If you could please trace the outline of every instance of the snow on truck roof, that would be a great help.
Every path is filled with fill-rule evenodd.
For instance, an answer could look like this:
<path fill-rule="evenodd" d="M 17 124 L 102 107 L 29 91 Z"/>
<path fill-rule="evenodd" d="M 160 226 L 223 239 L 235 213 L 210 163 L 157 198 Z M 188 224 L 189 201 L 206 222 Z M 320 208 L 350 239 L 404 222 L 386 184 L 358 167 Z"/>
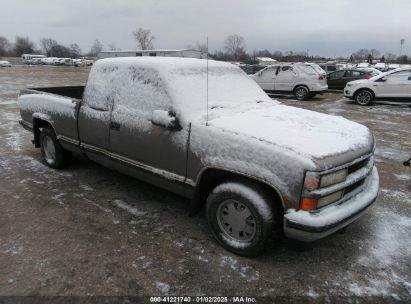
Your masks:
<path fill-rule="evenodd" d="M 175 109 L 191 116 L 195 114 L 202 116 L 206 110 L 207 92 L 207 60 L 203 59 L 166 57 L 125 57 L 121 58 L 110 58 L 98 60 L 93 68 L 96 72 L 107 69 L 116 69 L 120 78 L 127 77 L 132 77 L 137 87 L 144 83 L 153 83 L 151 94 L 156 95 L 159 88 L 158 83 L 164 84 L 167 93 L 171 98 Z M 275 102 L 251 79 L 239 68 L 233 64 L 211 60 L 208 60 L 208 98 L 209 108 L 222 107 L 234 107 L 248 102 L 265 101 Z M 116 79 L 117 83 L 123 80 Z M 134 76 L 129 73 L 134 73 Z M 129 80 L 124 79 L 125 82 Z"/>

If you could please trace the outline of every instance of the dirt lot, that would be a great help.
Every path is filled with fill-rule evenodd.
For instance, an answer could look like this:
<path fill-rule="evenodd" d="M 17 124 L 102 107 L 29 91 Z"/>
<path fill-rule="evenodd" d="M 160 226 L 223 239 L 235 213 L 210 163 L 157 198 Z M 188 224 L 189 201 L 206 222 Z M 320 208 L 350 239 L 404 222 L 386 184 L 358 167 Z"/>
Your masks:
<path fill-rule="evenodd" d="M 236 256 L 215 245 L 202 213 L 192 218 L 187 216 L 187 202 L 169 193 L 88 162 L 81 157 L 76 157 L 71 168 L 61 171 L 52 170 L 41 163 L 39 151 L 31 145 L 31 134 L 18 125 L 19 112 L 16 100 L 19 89 L 29 86 L 72 85 L 85 83 L 89 68 L 29 67 L 14 67 L 0 70 L 0 295 L 142 295 L 146 296 L 171 295 L 223 295 L 274 296 L 303 297 L 314 300 L 347 299 L 405 302 L 411 300 L 411 170 L 403 166 L 402 162 L 411 156 L 411 108 L 407 106 L 379 105 L 366 108 L 351 104 L 342 97 L 341 93 L 329 93 L 306 102 L 298 102 L 286 96 L 275 97 L 286 104 L 335 115 L 340 115 L 366 125 L 373 131 L 377 139 L 376 160 L 381 180 L 381 190 L 378 200 L 361 219 L 349 226 L 344 233 L 338 233 L 308 247 L 286 240 L 279 246 L 271 248 L 262 257 L 251 259 Z"/>

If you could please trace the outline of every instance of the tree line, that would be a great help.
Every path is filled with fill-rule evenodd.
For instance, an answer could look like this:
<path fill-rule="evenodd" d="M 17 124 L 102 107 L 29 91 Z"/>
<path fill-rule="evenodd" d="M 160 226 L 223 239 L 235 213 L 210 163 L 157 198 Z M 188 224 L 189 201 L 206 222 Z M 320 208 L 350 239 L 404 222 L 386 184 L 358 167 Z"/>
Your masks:
<path fill-rule="evenodd" d="M 295 62 L 304 61 L 326 61 L 335 59 L 344 60 L 348 60 L 352 62 L 360 62 L 365 61 L 372 62 L 376 60 L 383 62 L 396 63 L 409 63 L 408 55 L 398 56 L 392 53 L 381 54 L 377 49 L 361 49 L 351 54 L 350 58 L 332 58 L 320 56 L 310 56 L 307 51 L 288 51 L 284 52 L 277 50 L 271 52 L 267 49 L 261 50 L 254 50 L 247 54 L 245 38 L 237 34 L 233 34 L 226 37 L 224 41 L 224 49 L 215 51 L 209 55 L 212 59 L 227 61 L 240 61 L 253 63 L 257 57 L 266 57 L 274 59 L 278 61 Z M 96 39 L 89 50 L 85 54 L 76 42 L 66 46 L 59 43 L 54 39 L 50 38 L 41 38 L 38 46 L 27 37 L 16 36 L 14 43 L 10 42 L 7 38 L 0 36 L 0 57 L 10 56 L 14 56 L 18 57 L 25 53 L 38 54 L 43 54 L 49 57 L 64 57 L 76 58 L 84 56 L 96 57 L 98 53 L 106 49 L 100 40 Z M 154 49 L 154 42 L 155 38 L 149 29 L 139 28 L 131 33 L 136 42 L 138 49 L 145 50 Z M 194 49 L 204 52 L 208 52 L 206 44 L 197 42 L 198 43 L 186 45 L 188 49 Z M 107 50 L 112 51 L 121 50 L 116 47 L 114 43 L 109 43 Z"/>

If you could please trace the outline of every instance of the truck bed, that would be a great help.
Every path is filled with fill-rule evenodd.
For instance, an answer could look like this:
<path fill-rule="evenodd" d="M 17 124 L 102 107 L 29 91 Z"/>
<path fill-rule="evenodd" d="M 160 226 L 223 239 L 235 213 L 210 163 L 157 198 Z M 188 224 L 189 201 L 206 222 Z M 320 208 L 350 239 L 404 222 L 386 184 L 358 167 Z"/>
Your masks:
<path fill-rule="evenodd" d="M 85 87 L 86 86 L 62 86 L 60 87 L 46 87 L 34 88 L 30 88 L 23 90 L 22 89 L 22 93 L 34 93 L 41 92 L 54 94 L 66 97 L 78 99 L 82 99 Z"/>

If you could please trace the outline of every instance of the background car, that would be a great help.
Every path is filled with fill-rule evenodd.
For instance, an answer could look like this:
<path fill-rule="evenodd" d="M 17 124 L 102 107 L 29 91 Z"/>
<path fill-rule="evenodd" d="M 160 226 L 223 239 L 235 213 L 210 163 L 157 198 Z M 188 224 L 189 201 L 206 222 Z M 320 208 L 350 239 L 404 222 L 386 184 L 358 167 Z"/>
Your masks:
<path fill-rule="evenodd" d="M 12 66 L 10 62 L 8 61 L 0 61 L 0 67 L 11 67 Z"/>
<path fill-rule="evenodd" d="M 401 68 L 389 72 L 383 73 L 368 80 L 358 80 L 347 83 L 346 87 L 344 89 L 344 96 L 354 100 L 358 105 L 371 105 L 375 100 L 380 98 L 391 99 L 396 101 L 404 99 L 411 99 L 411 68 Z"/>
<path fill-rule="evenodd" d="M 251 76 L 263 90 L 269 93 L 282 93 L 286 94 L 290 93 L 294 94 L 295 98 L 299 100 L 306 100 L 314 97 L 317 93 L 321 93 L 327 90 L 328 88 L 326 80 L 326 73 L 320 66 L 314 63 L 278 63 L 280 64 L 271 65 Z"/>
<path fill-rule="evenodd" d="M 328 74 L 338 70 L 337 66 L 334 64 L 319 64 L 320 67 Z"/>
<path fill-rule="evenodd" d="M 363 79 L 369 79 L 373 77 L 372 72 L 366 71 L 367 70 L 353 69 L 343 69 L 345 70 L 341 70 L 334 72 L 333 72 L 327 75 L 327 80 L 328 88 L 331 89 L 339 90 L 343 90 L 347 83 L 354 80 Z"/>

